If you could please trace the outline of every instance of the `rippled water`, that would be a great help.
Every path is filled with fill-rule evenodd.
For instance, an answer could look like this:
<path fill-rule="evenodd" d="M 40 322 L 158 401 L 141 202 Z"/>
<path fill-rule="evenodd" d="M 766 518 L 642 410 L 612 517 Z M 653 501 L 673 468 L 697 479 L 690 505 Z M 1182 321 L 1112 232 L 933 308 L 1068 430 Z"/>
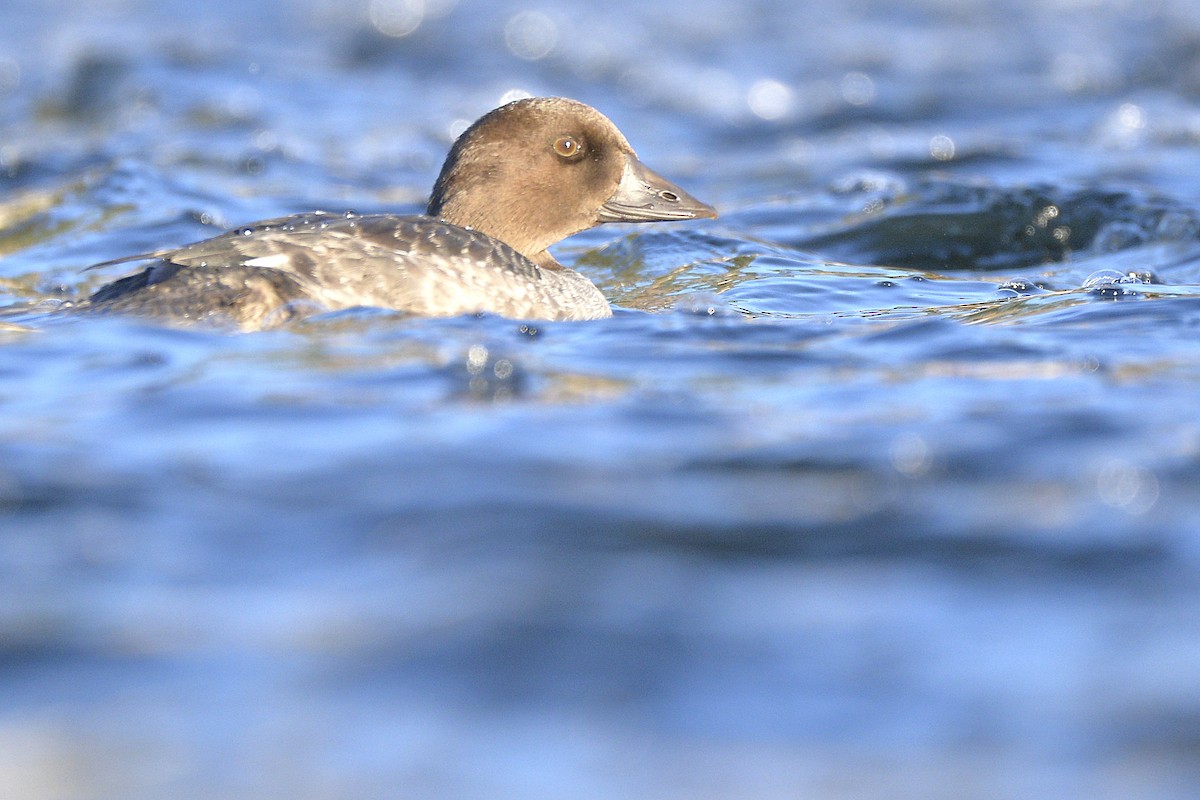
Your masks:
<path fill-rule="evenodd" d="M 405 0 L 218 3 L 9 1 L 0 11 L 0 565 L 0 797 L 29 798 L 355 797 L 1192 798 L 1200 781 L 1200 102 L 1200 10 L 1191 2 L 1052 1 L 537 3 Z M 82 272 L 89 263 L 201 238 L 227 226 L 305 209 L 418 210 L 453 136 L 486 109 L 520 93 L 572 95 L 611 115 L 647 162 L 723 212 L 719 220 L 669 226 L 599 227 L 555 248 L 598 283 L 619 310 L 610 322 L 526 325 L 496 318 L 428 320 L 371 310 L 331 314 L 265 334 L 233 335 L 54 312 L 121 271 Z"/>

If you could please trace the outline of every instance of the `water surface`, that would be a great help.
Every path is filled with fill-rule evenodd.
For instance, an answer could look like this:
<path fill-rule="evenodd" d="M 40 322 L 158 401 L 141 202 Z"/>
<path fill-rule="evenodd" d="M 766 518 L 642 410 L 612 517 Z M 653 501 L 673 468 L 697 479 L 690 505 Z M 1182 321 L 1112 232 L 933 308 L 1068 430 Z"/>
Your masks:
<path fill-rule="evenodd" d="M 1200 779 L 1200 188 L 1200 13 L 1191 2 L 725 2 L 576 4 L 408 0 L 218 3 L 13 1 L 0 10 L 0 575 L 0 788 L 16 798 L 360 797 L 1191 798 Z M 501 100 L 556 93 L 594 104 L 617 122 L 646 162 L 722 210 L 715 222 L 595 228 L 554 249 L 599 284 L 618 310 L 612 321 L 529 325 L 495 318 L 424 320 L 372 309 L 324 315 L 269 333 L 240 335 L 58 313 L 122 268 L 83 272 L 90 263 L 194 240 L 237 224 L 301 210 L 418 211 L 454 135 Z"/>

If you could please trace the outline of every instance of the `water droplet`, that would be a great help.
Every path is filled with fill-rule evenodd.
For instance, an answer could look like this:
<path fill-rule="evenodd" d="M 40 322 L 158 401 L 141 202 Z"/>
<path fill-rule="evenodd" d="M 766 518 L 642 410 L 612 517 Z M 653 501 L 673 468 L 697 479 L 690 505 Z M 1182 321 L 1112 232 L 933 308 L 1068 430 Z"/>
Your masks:
<path fill-rule="evenodd" d="M 1162 281 L 1155 273 L 1149 270 L 1131 270 L 1126 273 L 1124 277 L 1117 282 L 1122 283 L 1135 283 L 1149 285 L 1156 284 L 1161 285 Z"/>
<path fill-rule="evenodd" d="M 929 147 L 930 156 L 938 161 L 948 161 L 954 159 L 956 151 L 956 146 L 953 140 L 948 136 L 940 134 L 935 136 L 930 140 Z"/>
<path fill-rule="evenodd" d="M 1113 269 L 1102 269 L 1091 274 L 1083 283 L 1082 288 L 1087 289 L 1114 283 L 1118 280 L 1123 277 L 1123 273 Z"/>
<path fill-rule="evenodd" d="M 1082 288 L 1097 297 L 1115 299 L 1131 293 L 1120 284 L 1128 283 L 1126 274 L 1113 269 L 1102 269 L 1093 273 L 1084 281 Z"/>
<path fill-rule="evenodd" d="M 279 139 L 278 135 L 275 131 L 268 129 L 259 130 L 255 135 L 254 140 L 255 147 L 261 151 L 267 152 L 275 150 L 279 145 Z"/>
<path fill-rule="evenodd" d="M 1011 290 L 1018 293 L 1029 293 L 1035 291 L 1037 287 L 1031 280 L 1020 278 L 1015 278 L 1004 282 L 998 288 L 1002 290 Z"/>
<path fill-rule="evenodd" d="M 1156 504 L 1160 492 L 1159 483 L 1153 472 L 1120 459 L 1113 459 L 1101 467 L 1096 478 L 1098 496 L 1102 502 L 1111 507 L 1122 510 L 1132 515 L 1139 515 L 1148 511 Z"/>
<path fill-rule="evenodd" d="M 481 344 L 474 344 L 469 347 L 466 360 L 466 366 L 469 373 L 476 375 L 480 373 L 486 364 L 488 359 L 489 353 L 487 347 Z"/>
<path fill-rule="evenodd" d="M 911 478 L 920 477 L 929 471 L 932 461 L 930 449 L 923 437 L 913 433 L 905 433 L 896 437 L 891 443 L 889 450 L 890 459 L 894 468 L 901 474 Z"/>

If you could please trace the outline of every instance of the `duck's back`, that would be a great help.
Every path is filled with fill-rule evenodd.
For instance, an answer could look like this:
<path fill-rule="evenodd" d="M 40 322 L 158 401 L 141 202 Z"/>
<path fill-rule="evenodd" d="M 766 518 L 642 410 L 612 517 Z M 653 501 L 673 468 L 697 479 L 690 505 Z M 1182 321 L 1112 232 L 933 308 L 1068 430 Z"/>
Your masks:
<path fill-rule="evenodd" d="M 486 312 L 526 319 L 593 319 L 612 315 L 604 296 L 584 277 L 565 268 L 540 268 L 510 247 L 478 232 L 424 216 L 343 215 L 315 212 L 256 223 L 179 249 L 150 254 L 157 261 L 145 271 L 105 286 L 84 303 L 85 309 L 198 320 L 224 318 L 245 328 L 267 327 L 316 310 L 333 310 L 359 306 L 377 306 L 433 316 Z"/>

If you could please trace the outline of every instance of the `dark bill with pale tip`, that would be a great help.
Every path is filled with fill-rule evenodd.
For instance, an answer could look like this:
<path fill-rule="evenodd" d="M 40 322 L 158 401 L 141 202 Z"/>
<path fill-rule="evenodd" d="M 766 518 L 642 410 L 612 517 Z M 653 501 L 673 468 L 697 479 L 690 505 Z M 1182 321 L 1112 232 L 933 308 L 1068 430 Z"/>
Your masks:
<path fill-rule="evenodd" d="M 635 158 L 629 157 L 616 192 L 600 207 L 599 222 L 638 222 L 684 220 L 700 218 L 717 218 L 717 212 L 715 208 L 695 198 L 671 182 L 655 173 Z"/>

